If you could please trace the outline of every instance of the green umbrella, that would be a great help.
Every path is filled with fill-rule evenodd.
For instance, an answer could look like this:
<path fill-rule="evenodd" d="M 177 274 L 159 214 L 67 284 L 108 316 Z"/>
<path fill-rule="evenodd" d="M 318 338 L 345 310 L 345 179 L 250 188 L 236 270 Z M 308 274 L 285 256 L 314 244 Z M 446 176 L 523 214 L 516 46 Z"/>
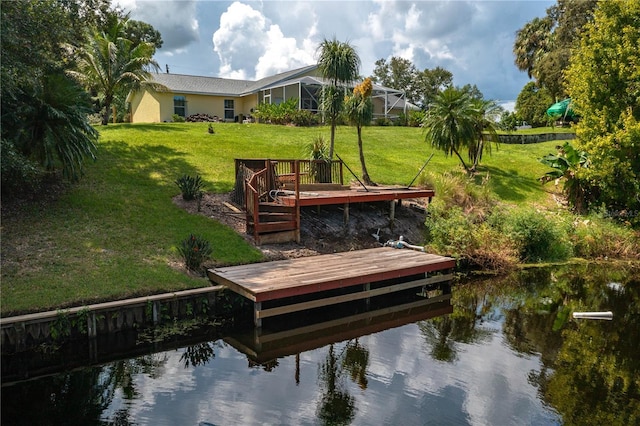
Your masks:
<path fill-rule="evenodd" d="M 554 104 L 546 110 L 547 115 L 554 119 L 558 119 L 562 117 L 573 118 L 575 115 L 571 107 L 571 98 L 568 98 L 560 102 Z"/>

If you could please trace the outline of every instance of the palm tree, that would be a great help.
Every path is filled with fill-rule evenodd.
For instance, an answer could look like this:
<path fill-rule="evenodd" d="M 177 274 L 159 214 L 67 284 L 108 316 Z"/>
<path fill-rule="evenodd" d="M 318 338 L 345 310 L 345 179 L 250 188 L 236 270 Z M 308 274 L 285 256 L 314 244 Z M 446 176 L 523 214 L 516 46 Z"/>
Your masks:
<path fill-rule="evenodd" d="M 347 42 L 339 42 L 335 38 L 331 40 L 324 39 L 317 49 L 319 55 L 318 62 L 318 68 L 323 78 L 329 81 L 329 85 L 323 87 L 322 104 L 322 108 L 325 113 L 329 115 L 331 126 L 331 132 L 329 154 L 329 158 L 332 159 L 334 151 L 335 131 L 336 123 L 343 106 L 344 96 L 344 86 L 357 79 L 361 62 L 359 57 L 354 48 Z"/>
<path fill-rule="evenodd" d="M 548 51 L 552 42 L 551 31 L 553 22 L 549 17 L 541 18 L 536 17 L 516 32 L 516 38 L 514 44 L 513 51 L 515 58 L 515 63 L 518 68 L 523 71 L 527 71 L 529 78 L 535 75 L 538 62 Z"/>
<path fill-rule="evenodd" d="M 486 147 L 490 154 L 491 144 L 485 144 L 485 142 L 493 142 L 498 143 L 499 139 L 497 133 L 497 123 L 503 110 L 495 101 L 475 98 L 472 102 L 475 113 L 475 121 L 474 125 L 476 133 L 476 139 L 468 145 L 469 159 L 472 161 L 471 172 L 475 172 L 478 165 L 482 158 L 482 154 Z"/>
<path fill-rule="evenodd" d="M 476 115 L 472 98 L 468 91 L 449 87 L 436 95 L 426 114 L 422 124 L 426 132 L 426 140 L 430 142 L 432 146 L 445 152 L 446 155 L 456 155 L 467 173 L 470 173 L 470 169 L 459 153 L 460 147 L 468 147 L 476 138 Z"/>
<path fill-rule="evenodd" d="M 365 184 L 370 185 L 376 185 L 369 177 L 365 162 L 362 139 L 362 127 L 370 123 L 373 117 L 373 104 L 371 98 L 372 88 L 373 86 L 370 78 L 367 78 L 359 85 L 354 88 L 353 95 L 347 98 L 345 105 L 345 110 L 346 116 L 351 123 L 355 125 L 357 129 L 359 153 L 362 172 L 362 177 Z"/>
<path fill-rule="evenodd" d="M 147 42 L 141 42 L 135 45 L 132 41 L 123 37 L 128 18 L 125 18 L 114 22 L 106 31 L 94 33 L 86 45 L 77 50 L 77 70 L 69 73 L 97 95 L 104 109 L 102 125 L 108 124 L 109 110 L 116 94 L 128 90 L 137 90 L 144 84 L 159 88 L 163 86 L 147 81 L 151 78 L 149 67 L 159 71 L 158 63 L 152 57 L 155 50 L 155 44 Z"/>
<path fill-rule="evenodd" d="M 90 103 L 87 95 L 77 83 L 62 73 L 46 75 L 28 104 L 20 111 L 20 130 L 14 143 L 16 147 L 26 158 L 35 160 L 47 170 L 52 171 L 61 166 L 64 177 L 76 182 L 81 176 L 85 157 L 95 158 L 96 148 L 95 144 L 99 134 L 87 119 L 90 109 Z"/>

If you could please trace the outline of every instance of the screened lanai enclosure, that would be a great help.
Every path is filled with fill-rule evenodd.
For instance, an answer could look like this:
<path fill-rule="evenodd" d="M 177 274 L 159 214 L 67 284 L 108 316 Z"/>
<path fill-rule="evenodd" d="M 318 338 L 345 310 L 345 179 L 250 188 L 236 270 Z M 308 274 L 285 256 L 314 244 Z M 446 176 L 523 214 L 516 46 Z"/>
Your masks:
<path fill-rule="evenodd" d="M 258 103 L 279 104 L 291 99 L 298 99 L 298 109 L 308 110 L 314 113 L 321 113 L 321 106 L 322 86 L 329 85 L 327 81 L 319 77 L 305 76 L 269 86 L 261 89 L 258 95 Z M 398 118 L 400 114 L 407 115 L 410 110 L 419 110 L 420 108 L 406 101 L 404 91 L 393 89 L 375 84 L 373 86 L 372 98 L 374 105 L 374 119 L 383 118 L 393 120 Z"/>

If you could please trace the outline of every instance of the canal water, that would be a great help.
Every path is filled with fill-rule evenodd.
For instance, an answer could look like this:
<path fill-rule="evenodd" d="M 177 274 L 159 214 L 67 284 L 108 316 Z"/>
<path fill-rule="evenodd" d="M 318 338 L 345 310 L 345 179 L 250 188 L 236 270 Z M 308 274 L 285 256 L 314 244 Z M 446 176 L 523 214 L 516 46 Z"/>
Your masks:
<path fill-rule="evenodd" d="M 636 425 L 640 420 L 640 270 L 619 264 L 606 266 L 582 265 L 528 270 L 497 278 L 477 278 L 454 285 L 450 302 L 403 302 L 372 313 L 353 313 L 302 328 L 278 324 L 257 334 L 252 330 L 231 330 L 221 335 L 168 349 L 154 350 L 91 367 L 2 384 L 2 425 L 294 425 L 343 424 L 368 425 Z M 612 311 L 613 320 L 573 319 L 573 311 Z"/>

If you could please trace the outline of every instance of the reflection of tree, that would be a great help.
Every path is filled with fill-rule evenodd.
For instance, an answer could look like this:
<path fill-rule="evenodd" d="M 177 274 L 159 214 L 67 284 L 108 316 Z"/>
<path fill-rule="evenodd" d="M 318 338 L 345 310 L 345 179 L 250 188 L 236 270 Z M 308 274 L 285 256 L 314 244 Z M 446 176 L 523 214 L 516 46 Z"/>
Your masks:
<path fill-rule="evenodd" d="M 538 387 L 541 397 L 559 411 L 565 424 L 595 425 L 606 424 L 618 425 L 635 424 L 640 420 L 640 328 L 640 283 L 628 277 L 634 273 L 618 268 L 573 265 L 569 267 L 539 270 L 520 274 L 511 284 L 494 288 L 485 295 L 497 304 L 508 307 L 503 310 L 505 317 L 503 332 L 511 348 L 518 352 L 528 354 L 539 353 L 543 364 L 540 372 L 529 372 L 529 382 Z M 614 321 L 570 320 L 571 311 L 582 311 L 612 310 L 614 314 Z M 607 286 L 610 281 L 626 282 L 623 293 Z"/>
<path fill-rule="evenodd" d="M 31 424 L 75 424 L 79 425 L 96 424 L 106 409 L 111 405 L 119 389 L 124 400 L 131 400 L 139 397 L 133 378 L 136 374 L 146 374 L 152 377 L 159 377 L 162 373 L 162 368 L 167 359 L 163 353 L 110 363 L 100 368 L 88 368 L 31 381 L 23 382 L 6 391 L 3 387 L 2 398 L 2 423 Z M 125 404 L 124 408 L 116 410 L 109 420 L 109 424 L 130 424 L 129 404 Z"/>
<path fill-rule="evenodd" d="M 204 342 L 202 343 L 186 347 L 185 350 L 180 359 L 180 361 L 184 361 L 185 367 L 186 369 L 191 365 L 195 367 L 203 365 L 206 365 L 209 361 L 215 357 L 214 346 L 215 346 L 213 342 Z"/>
<path fill-rule="evenodd" d="M 339 358 L 335 353 L 334 346 L 330 344 L 327 357 L 320 367 L 319 375 L 319 379 L 324 388 L 317 414 L 323 424 L 330 425 L 343 425 L 351 423 L 355 415 L 355 399 L 348 392 L 340 381 L 342 370 Z"/>
<path fill-rule="evenodd" d="M 345 354 L 342 363 L 343 367 L 350 373 L 351 380 L 358 385 L 363 390 L 367 388 L 368 381 L 366 376 L 369 359 L 369 353 L 368 349 L 361 345 L 359 343 L 357 339 L 352 343 L 350 341 L 345 349 Z"/>
<path fill-rule="evenodd" d="M 640 330 L 640 280 L 636 279 L 627 283 L 624 293 L 619 293 L 591 282 L 586 285 L 588 290 L 585 298 L 595 310 L 611 310 L 614 315 L 613 321 L 595 321 L 585 320 L 572 322 L 563 332 L 564 341 L 554 366 L 554 372 L 547 380 L 544 397 L 560 411 L 566 424 L 596 425 L 607 424 L 617 425 L 638 424 L 640 420 Z"/>
<path fill-rule="evenodd" d="M 423 336 L 431 348 L 431 356 L 436 360 L 448 362 L 453 362 L 457 357 L 456 343 L 470 343 L 483 340 L 491 335 L 491 331 L 479 327 L 482 317 L 477 314 L 478 310 L 482 312 L 490 309 L 490 305 L 486 304 L 486 300 L 477 293 L 464 290 L 454 294 L 454 310 L 452 314 L 442 316 L 425 321 L 421 321 L 418 325 Z"/>

